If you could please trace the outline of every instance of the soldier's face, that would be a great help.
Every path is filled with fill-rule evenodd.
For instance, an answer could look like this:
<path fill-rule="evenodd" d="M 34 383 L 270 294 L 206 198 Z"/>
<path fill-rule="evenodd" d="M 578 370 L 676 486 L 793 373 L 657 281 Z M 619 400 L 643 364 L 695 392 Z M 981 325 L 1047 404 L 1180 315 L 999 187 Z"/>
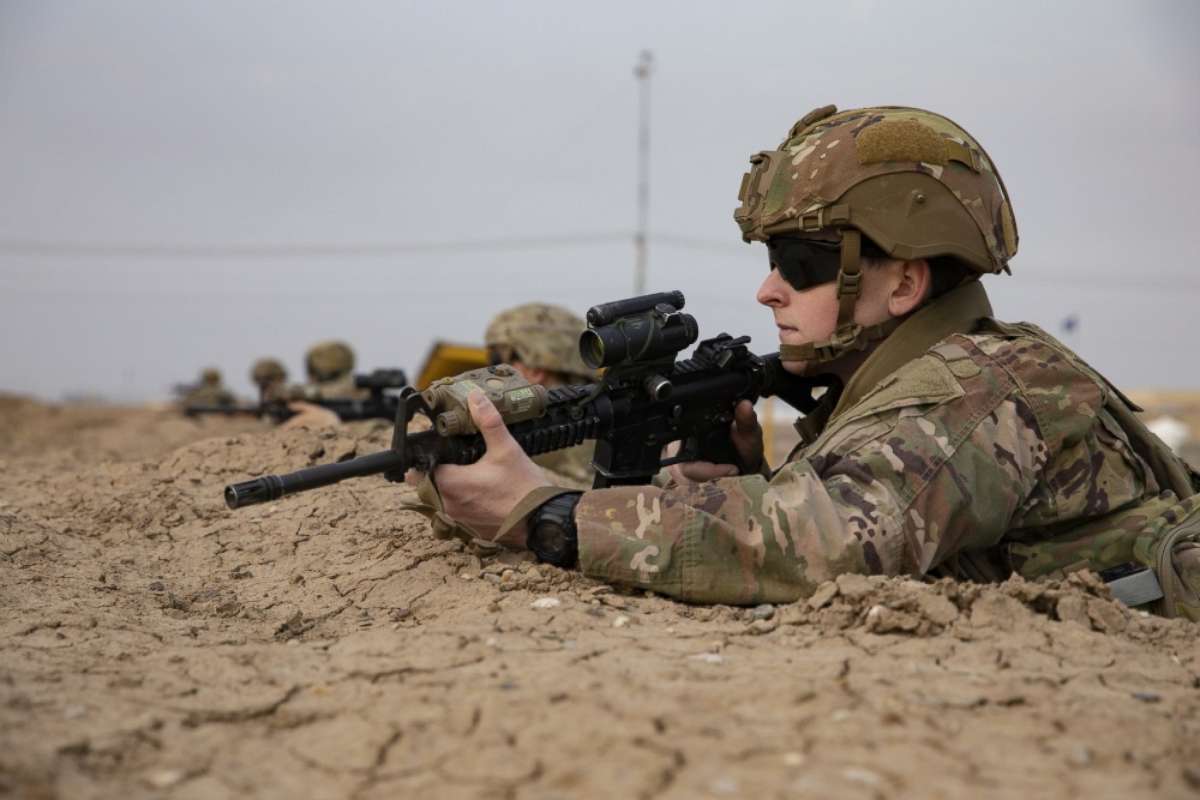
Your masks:
<path fill-rule="evenodd" d="M 781 343 L 799 345 L 828 340 L 836 330 L 838 311 L 836 280 L 798 290 L 786 281 L 777 269 L 772 269 L 759 288 L 755 299 L 772 310 Z M 910 261 L 891 260 L 881 264 L 863 265 L 861 291 L 854 310 L 854 321 L 863 326 L 875 325 L 891 318 L 905 316 L 917 308 L 929 294 L 931 280 L 929 264 L 924 260 Z M 806 374 L 807 362 L 786 361 L 783 366 L 787 371 L 797 374 Z M 841 366 L 852 367 L 852 362 Z"/>
<path fill-rule="evenodd" d="M 756 299 L 773 312 L 780 344 L 808 344 L 827 341 L 838 327 L 838 282 L 832 281 L 797 290 L 774 268 L 759 287 Z M 902 284 L 902 261 L 894 261 L 885 269 L 863 267 L 862 293 L 854 307 L 854 321 L 860 325 L 875 325 L 895 315 L 911 311 L 911 306 L 893 308 L 896 285 Z M 804 374 L 810 365 L 804 361 L 784 361 L 784 368 L 793 373 Z"/>
<path fill-rule="evenodd" d="M 835 282 L 826 283 L 797 291 L 783 278 L 777 269 L 772 269 L 760 286 L 756 295 L 758 302 L 772 310 L 780 343 L 798 345 L 827 340 L 836 328 L 838 308 Z M 783 362 L 786 370 L 803 375 L 806 362 Z"/>

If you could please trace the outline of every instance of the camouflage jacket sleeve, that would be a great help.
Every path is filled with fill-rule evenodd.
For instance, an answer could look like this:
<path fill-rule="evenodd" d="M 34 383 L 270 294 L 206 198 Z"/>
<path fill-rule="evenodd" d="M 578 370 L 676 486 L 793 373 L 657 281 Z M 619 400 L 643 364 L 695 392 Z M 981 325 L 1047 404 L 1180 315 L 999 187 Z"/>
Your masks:
<path fill-rule="evenodd" d="M 980 368 L 981 352 L 958 345 L 933 350 L 893 376 L 832 422 L 819 439 L 770 478 L 747 476 L 673 488 L 625 487 L 585 493 L 576 509 L 581 567 L 586 573 L 612 582 L 642 587 L 690 601 L 741 604 L 790 601 L 810 594 L 819 583 L 843 572 L 922 574 L 959 549 L 990 547 L 999 541 L 1042 477 L 1047 451 L 1024 391 L 1009 370 Z"/>

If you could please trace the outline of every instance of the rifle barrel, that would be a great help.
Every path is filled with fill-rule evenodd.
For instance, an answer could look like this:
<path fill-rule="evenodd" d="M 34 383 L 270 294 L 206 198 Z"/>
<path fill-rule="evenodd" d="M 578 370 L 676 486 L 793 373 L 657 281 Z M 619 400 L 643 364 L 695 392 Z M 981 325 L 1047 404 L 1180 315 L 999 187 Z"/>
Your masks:
<path fill-rule="evenodd" d="M 228 508 L 235 509 L 276 500 L 286 495 L 332 484 L 348 478 L 359 477 L 380 473 L 403 466 L 400 454 L 390 449 L 341 462 L 316 466 L 281 475 L 268 475 L 227 486 L 224 491 L 224 499 Z"/>

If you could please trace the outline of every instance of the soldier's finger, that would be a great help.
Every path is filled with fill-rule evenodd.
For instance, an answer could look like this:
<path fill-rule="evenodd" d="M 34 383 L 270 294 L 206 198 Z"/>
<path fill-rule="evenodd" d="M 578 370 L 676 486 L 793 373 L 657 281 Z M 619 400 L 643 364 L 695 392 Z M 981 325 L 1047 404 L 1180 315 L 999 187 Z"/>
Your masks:
<path fill-rule="evenodd" d="M 739 471 L 735 465 L 725 464 L 717 464 L 710 462 L 696 461 L 679 464 L 680 472 L 687 479 L 694 482 L 701 482 L 713 480 L 724 477 L 736 476 Z"/>
<path fill-rule="evenodd" d="M 468 397 L 471 416 L 484 439 L 489 454 L 497 455 L 506 450 L 516 445 L 504 422 L 502 417 L 491 401 L 481 391 L 472 391 Z"/>
<path fill-rule="evenodd" d="M 735 425 L 738 431 L 745 433 L 753 433 L 758 427 L 758 420 L 752 403 L 747 400 L 743 400 L 736 406 L 734 414 Z"/>

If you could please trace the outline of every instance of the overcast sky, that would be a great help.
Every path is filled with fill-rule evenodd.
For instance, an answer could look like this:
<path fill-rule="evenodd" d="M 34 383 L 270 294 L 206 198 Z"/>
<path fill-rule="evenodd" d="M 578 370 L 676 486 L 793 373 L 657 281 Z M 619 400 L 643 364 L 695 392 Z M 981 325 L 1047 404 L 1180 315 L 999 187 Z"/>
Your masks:
<path fill-rule="evenodd" d="M 650 289 L 682 288 L 705 333 L 749 333 L 761 353 L 776 347 L 770 317 L 752 298 L 766 265 L 761 245 L 742 245 L 731 214 L 750 153 L 774 147 L 793 122 L 816 105 L 914 104 L 945 113 L 979 138 L 999 166 L 1012 195 L 1022 241 L 1012 274 L 987 279 L 998 317 L 1042 323 L 1122 386 L 1200 388 L 1196 346 L 1200 277 L 1193 264 L 1200 178 L 1200 3 L 1180 2 L 605 2 L 90 2 L 0 1 L 0 389 L 54 397 L 85 390 L 123 399 L 165 398 L 167 387 L 214 363 L 244 392 L 252 359 L 276 354 L 299 376 L 303 350 L 314 340 L 340 336 L 354 343 L 362 365 L 416 368 L 432 338 L 477 341 L 491 313 L 526 300 L 558 301 L 576 309 L 631 294 L 635 211 L 637 84 L 631 72 L 641 49 L 653 50 Z M 1061 321 L 1074 314 L 1080 325 L 1066 334 Z"/>

